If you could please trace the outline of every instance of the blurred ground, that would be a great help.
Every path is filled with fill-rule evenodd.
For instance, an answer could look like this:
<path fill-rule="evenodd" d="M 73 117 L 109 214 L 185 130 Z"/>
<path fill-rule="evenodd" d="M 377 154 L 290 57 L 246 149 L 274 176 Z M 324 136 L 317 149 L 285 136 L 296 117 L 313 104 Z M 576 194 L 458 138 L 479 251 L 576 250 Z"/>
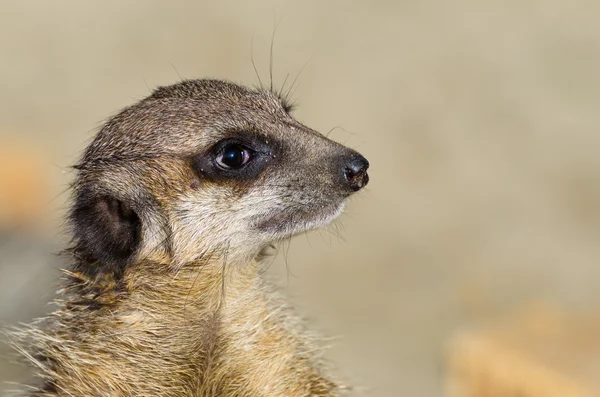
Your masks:
<path fill-rule="evenodd" d="M 531 300 L 544 300 L 568 310 L 592 312 L 599 309 L 600 259 L 600 77 L 600 3 L 591 1 L 485 1 L 312 1 L 294 2 L 274 1 L 238 2 L 5 1 L 0 3 L 0 146 L 31 147 L 37 155 L 47 188 L 43 214 L 35 225 L 5 226 L 0 243 L 0 322 L 27 321 L 45 311 L 56 284 L 60 260 L 50 254 L 65 244 L 59 223 L 69 194 L 62 194 L 71 176 L 69 169 L 104 118 L 149 93 L 152 88 L 185 78 L 211 76 L 248 84 L 257 84 L 250 58 L 252 37 L 255 62 L 263 80 L 268 78 L 269 48 L 275 21 L 280 20 L 274 47 L 274 82 L 280 86 L 289 72 L 291 80 L 309 60 L 298 81 L 296 118 L 325 133 L 338 125 L 331 137 L 359 150 L 371 161 L 369 189 L 353 200 L 338 224 L 345 239 L 337 238 L 335 228 L 294 239 L 271 267 L 317 327 L 329 335 L 341 335 L 328 356 L 339 372 L 368 396 L 441 396 L 441 357 L 443 344 L 457 328 L 497 315 Z M 0 360 L 0 382 L 18 378 L 6 359 Z M 9 171 L 19 175 L 21 166 Z"/>

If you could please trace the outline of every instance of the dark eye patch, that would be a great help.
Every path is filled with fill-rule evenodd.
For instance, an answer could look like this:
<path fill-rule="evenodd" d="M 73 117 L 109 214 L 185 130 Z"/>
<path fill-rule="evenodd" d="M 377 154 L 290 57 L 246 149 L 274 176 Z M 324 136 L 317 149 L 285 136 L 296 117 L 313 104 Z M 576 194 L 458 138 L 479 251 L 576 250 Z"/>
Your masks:
<path fill-rule="evenodd" d="M 255 133 L 246 131 L 230 133 L 228 137 L 216 142 L 213 146 L 202 152 L 195 155 L 191 158 L 191 165 L 200 178 L 216 182 L 223 181 L 250 181 L 256 179 L 277 156 L 276 152 L 279 146 L 276 142 L 270 141 Z"/>

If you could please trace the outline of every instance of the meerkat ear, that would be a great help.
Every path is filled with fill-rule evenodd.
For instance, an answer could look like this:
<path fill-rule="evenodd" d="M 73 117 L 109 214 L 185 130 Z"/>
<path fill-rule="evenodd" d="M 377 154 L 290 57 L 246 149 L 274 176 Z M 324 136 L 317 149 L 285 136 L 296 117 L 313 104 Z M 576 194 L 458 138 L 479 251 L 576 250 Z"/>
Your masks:
<path fill-rule="evenodd" d="M 139 216 L 127 202 L 108 195 L 96 195 L 83 190 L 78 195 L 71 216 L 76 244 L 75 248 L 78 254 L 83 255 L 84 260 L 91 264 L 95 262 L 94 269 L 88 269 L 95 273 L 105 270 L 121 273 L 133 259 L 140 245 L 141 233 L 141 222 Z"/>

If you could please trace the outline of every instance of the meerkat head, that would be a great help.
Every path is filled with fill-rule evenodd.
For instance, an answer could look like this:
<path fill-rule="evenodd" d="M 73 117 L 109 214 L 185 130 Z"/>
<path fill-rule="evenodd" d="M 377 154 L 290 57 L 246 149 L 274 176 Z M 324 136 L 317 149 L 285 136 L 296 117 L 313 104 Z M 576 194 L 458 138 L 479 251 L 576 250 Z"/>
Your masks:
<path fill-rule="evenodd" d="M 74 202 L 70 215 L 75 241 L 75 250 L 89 265 L 89 271 L 97 272 L 101 270 L 122 271 L 127 264 L 147 258 L 161 262 L 181 265 L 211 255 L 231 256 L 228 260 L 247 260 L 257 255 L 265 247 L 278 240 L 325 225 L 341 213 L 346 199 L 367 184 L 369 163 L 360 154 L 337 143 L 298 122 L 290 115 L 288 106 L 277 94 L 264 90 L 253 90 L 220 80 L 193 80 L 158 89 L 149 97 L 117 114 L 105 124 L 86 151 L 77 169 L 78 173 L 74 186 Z"/>

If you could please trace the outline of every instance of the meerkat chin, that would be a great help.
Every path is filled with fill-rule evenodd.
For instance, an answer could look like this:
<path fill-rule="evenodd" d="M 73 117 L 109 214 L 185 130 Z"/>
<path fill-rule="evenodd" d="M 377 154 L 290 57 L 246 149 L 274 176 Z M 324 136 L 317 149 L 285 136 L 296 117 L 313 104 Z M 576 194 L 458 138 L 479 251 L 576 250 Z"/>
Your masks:
<path fill-rule="evenodd" d="M 269 231 L 273 233 L 274 239 L 279 238 L 284 238 L 308 231 L 324 227 L 330 223 L 342 213 L 345 206 L 345 200 L 341 202 L 323 206 L 323 207 L 314 209 L 308 213 L 301 213 L 284 209 L 275 213 L 271 216 L 260 216 L 255 222 L 255 226 L 258 230 Z"/>
<path fill-rule="evenodd" d="M 282 97 L 270 90 L 250 89 L 221 80 L 190 80 L 156 90 L 151 96 L 125 109 L 105 123 L 78 163 L 69 218 L 73 234 L 73 263 L 57 304 L 59 309 L 44 321 L 16 334 L 21 351 L 37 366 L 42 383 L 32 396 L 278 396 L 339 396 L 346 388 L 329 378 L 312 339 L 287 304 L 264 282 L 260 264 L 261 252 L 273 242 L 328 224 L 342 212 L 347 198 L 368 184 L 368 161 L 356 152 L 295 121 Z"/>

